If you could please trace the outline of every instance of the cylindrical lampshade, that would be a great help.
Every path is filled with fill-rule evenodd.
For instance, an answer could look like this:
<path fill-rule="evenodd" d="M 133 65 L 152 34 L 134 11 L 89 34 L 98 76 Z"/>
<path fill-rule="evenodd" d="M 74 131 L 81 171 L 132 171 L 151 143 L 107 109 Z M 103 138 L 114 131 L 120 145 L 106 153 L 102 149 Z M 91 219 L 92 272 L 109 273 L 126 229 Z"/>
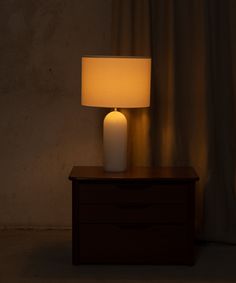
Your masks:
<path fill-rule="evenodd" d="M 81 101 L 82 105 L 89 106 L 117 108 L 125 108 L 148 107 L 150 104 L 150 91 L 151 69 L 151 59 L 142 57 L 111 57 L 91 56 L 91 57 L 82 57 L 82 94 Z"/>

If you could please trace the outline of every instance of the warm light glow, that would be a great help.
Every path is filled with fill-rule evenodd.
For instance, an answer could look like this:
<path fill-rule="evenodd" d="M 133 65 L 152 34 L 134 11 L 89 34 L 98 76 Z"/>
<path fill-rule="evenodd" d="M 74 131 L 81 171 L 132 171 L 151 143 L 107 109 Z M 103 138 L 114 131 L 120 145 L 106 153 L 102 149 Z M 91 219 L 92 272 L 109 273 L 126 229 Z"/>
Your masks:
<path fill-rule="evenodd" d="M 151 67 L 151 58 L 133 57 L 109 57 L 91 56 L 91 57 L 82 57 L 82 94 L 81 101 L 82 105 L 89 106 L 116 108 L 125 108 L 148 107 L 150 104 L 150 89 Z"/>

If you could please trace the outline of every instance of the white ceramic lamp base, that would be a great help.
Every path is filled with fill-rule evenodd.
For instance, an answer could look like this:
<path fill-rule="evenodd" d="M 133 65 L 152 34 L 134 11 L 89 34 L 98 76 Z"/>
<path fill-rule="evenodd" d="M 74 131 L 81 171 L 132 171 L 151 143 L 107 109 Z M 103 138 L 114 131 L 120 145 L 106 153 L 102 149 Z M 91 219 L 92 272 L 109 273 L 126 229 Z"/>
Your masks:
<path fill-rule="evenodd" d="M 104 161 L 104 167 L 105 171 L 114 172 L 121 172 L 126 170 L 127 166 L 127 120 L 125 116 L 120 112 L 115 110 L 107 114 L 104 119 L 103 128 L 103 139 Z"/>

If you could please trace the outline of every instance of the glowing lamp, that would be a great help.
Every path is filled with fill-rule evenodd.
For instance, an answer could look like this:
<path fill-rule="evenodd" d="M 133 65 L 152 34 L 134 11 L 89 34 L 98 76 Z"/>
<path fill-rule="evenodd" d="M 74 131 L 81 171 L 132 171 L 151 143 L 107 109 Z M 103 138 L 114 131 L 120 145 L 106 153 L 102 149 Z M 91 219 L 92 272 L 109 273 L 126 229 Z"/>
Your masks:
<path fill-rule="evenodd" d="M 118 111 L 117 108 L 133 108 L 148 107 L 150 104 L 150 90 L 151 68 L 151 59 L 142 57 L 115 57 L 93 56 L 86 56 L 82 58 L 82 87 L 81 104 L 87 106 L 114 108 L 114 111 L 107 114 L 104 120 L 103 129 L 104 167 L 106 171 L 111 171 L 116 172 L 125 171 L 127 167 L 127 121 L 125 115 Z"/>

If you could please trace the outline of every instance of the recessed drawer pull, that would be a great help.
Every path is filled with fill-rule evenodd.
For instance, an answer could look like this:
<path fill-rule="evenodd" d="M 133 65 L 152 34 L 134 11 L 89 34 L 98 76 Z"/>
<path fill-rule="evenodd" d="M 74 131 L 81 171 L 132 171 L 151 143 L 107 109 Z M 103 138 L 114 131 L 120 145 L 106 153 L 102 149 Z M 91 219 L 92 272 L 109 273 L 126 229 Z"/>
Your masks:
<path fill-rule="evenodd" d="M 136 203 L 124 203 L 120 204 L 116 204 L 116 208 L 117 207 L 121 209 L 145 209 L 150 207 L 154 204 L 146 204 L 140 203 L 142 204 Z"/>
<path fill-rule="evenodd" d="M 112 225 L 121 230 L 145 230 L 150 228 L 154 226 L 151 224 L 120 224 L 116 225 Z"/>
<path fill-rule="evenodd" d="M 116 184 L 115 187 L 121 190 L 126 191 L 124 190 L 134 191 L 139 190 L 143 191 L 151 188 L 150 187 L 149 185 L 148 187 L 146 183 L 145 185 L 138 183 L 137 184 L 131 183 L 133 184 L 128 185 L 130 184 Z"/>

